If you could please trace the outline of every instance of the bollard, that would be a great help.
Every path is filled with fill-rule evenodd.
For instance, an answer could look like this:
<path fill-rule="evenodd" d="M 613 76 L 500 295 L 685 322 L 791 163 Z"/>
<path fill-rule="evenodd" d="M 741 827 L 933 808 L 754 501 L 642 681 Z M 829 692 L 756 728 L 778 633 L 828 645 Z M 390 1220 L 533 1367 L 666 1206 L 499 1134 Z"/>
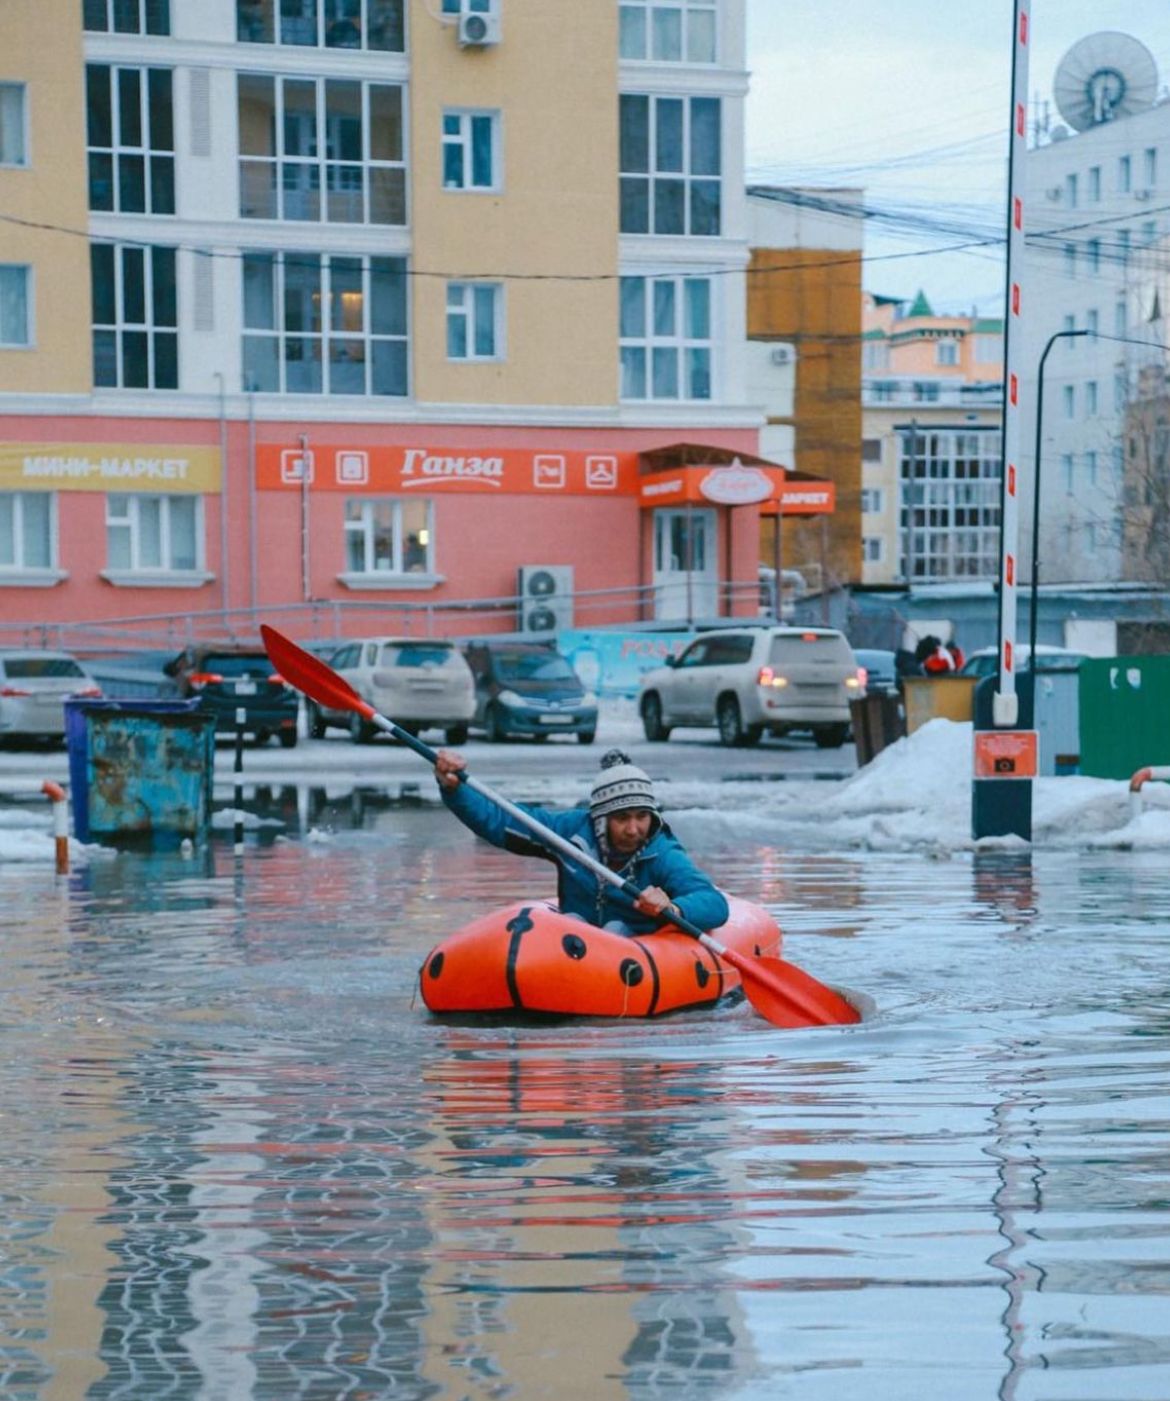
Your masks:
<path fill-rule="evenodd" d="M 1145 782 L 1152 780 L 1161 780 L 1170 779 L 1170 766 L 1148 766 L 1136 771 L 1132 776 L 1129 783 L 1130 803 L 1130 820 L 1137 818 L 1143 810 L 1143 802 L 1141 790 Z"/>
<path fill-rule="evenodd" d="M 238 706 L 235 713 L 234 795 L 235 813 L 234 838 L 234 854 L 238 855 L 242 853 L 244 848 L 243 825 L 243 788 L 242 783 L 244 726 L 246 719 L 246 709 Z"/>
<path fill-rule="evenodd" d="M 68 823 L 68 808 L 66 794 L 63 788 L 55 782 L 46 780 L 42 785 L 42 791 L 50 800 L 52 805 L 56 866 L 56 874 L 69 874 Z"/>

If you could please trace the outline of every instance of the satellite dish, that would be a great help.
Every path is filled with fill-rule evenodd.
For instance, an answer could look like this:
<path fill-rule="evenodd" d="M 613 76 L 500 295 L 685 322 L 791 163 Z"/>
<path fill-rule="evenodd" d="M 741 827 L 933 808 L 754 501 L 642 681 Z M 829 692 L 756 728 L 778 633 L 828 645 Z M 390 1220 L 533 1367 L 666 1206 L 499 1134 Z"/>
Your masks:
<path fill-rule="evenodd" d="M 1154 58 L 1141 42 L 1129 35 L 1115 31 L 1103 31 L 1081 39 L 1069 49 L 1058 66 L 1054 81 L 1054 98 L 1061 117 L 1078 132 L 1153 107 L 1158 91 L 1158 74 Z"/>

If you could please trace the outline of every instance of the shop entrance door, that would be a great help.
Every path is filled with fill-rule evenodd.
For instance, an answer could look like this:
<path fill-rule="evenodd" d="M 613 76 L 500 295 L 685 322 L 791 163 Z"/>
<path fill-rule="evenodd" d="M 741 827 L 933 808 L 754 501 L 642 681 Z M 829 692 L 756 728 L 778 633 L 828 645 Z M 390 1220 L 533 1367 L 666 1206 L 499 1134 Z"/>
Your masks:
<path fill-rule="evenodd" d="M 710 508 L 660 508 L 654 511 L 654 571 L 653 578 L 656 619 L 708 618 L 718 615 L 718 584 L 716 550 L 716 511 Z"/>

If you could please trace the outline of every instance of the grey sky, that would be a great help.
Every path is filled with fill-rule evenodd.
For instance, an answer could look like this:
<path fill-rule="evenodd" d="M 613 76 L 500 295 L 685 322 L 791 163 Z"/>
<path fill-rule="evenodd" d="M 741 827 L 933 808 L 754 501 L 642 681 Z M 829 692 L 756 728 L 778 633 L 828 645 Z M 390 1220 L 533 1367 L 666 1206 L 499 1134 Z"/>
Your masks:
<path fill-rule="evenodd" d="M 748 63 L 753 75 L 747 126 L 748 178 L 785 183 L 860 185 L 883 218 L 868 227 L 864 281 L 867 289 L 909 297 L 921 285 L 939 308 L 996 311 L 1002 296 L 1002 256 L 998 248 L 946 253 L 928 251 L 1003 231 L 1011 45 L 1012 0 L 748 0 Z M 1113 28 L 1131 34 L 1152 50 L 1164 85 L 1170 85 L 1170 0 L 1032 0 L 1033 48 L 1029 85 L 1033 95 L 1050 100 L 1054 70 L 1068 47 L 1087 34 Z"/>

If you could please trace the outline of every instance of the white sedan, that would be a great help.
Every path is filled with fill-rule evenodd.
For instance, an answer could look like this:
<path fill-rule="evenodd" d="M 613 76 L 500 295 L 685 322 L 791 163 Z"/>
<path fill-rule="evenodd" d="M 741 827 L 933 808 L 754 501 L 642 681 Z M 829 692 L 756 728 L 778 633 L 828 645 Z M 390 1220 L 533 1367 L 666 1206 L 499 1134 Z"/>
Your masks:
<path fill-rule="evenodd" d="M 102 693 L 98 685 L 77 659 L 68 653 L 33 649 L 0 649 L 0 744 L 11 736 L 26 739 L 42 738 L 59 740 L 65 733 L 64 701 L 71 698 L 100 698 Z"/>

